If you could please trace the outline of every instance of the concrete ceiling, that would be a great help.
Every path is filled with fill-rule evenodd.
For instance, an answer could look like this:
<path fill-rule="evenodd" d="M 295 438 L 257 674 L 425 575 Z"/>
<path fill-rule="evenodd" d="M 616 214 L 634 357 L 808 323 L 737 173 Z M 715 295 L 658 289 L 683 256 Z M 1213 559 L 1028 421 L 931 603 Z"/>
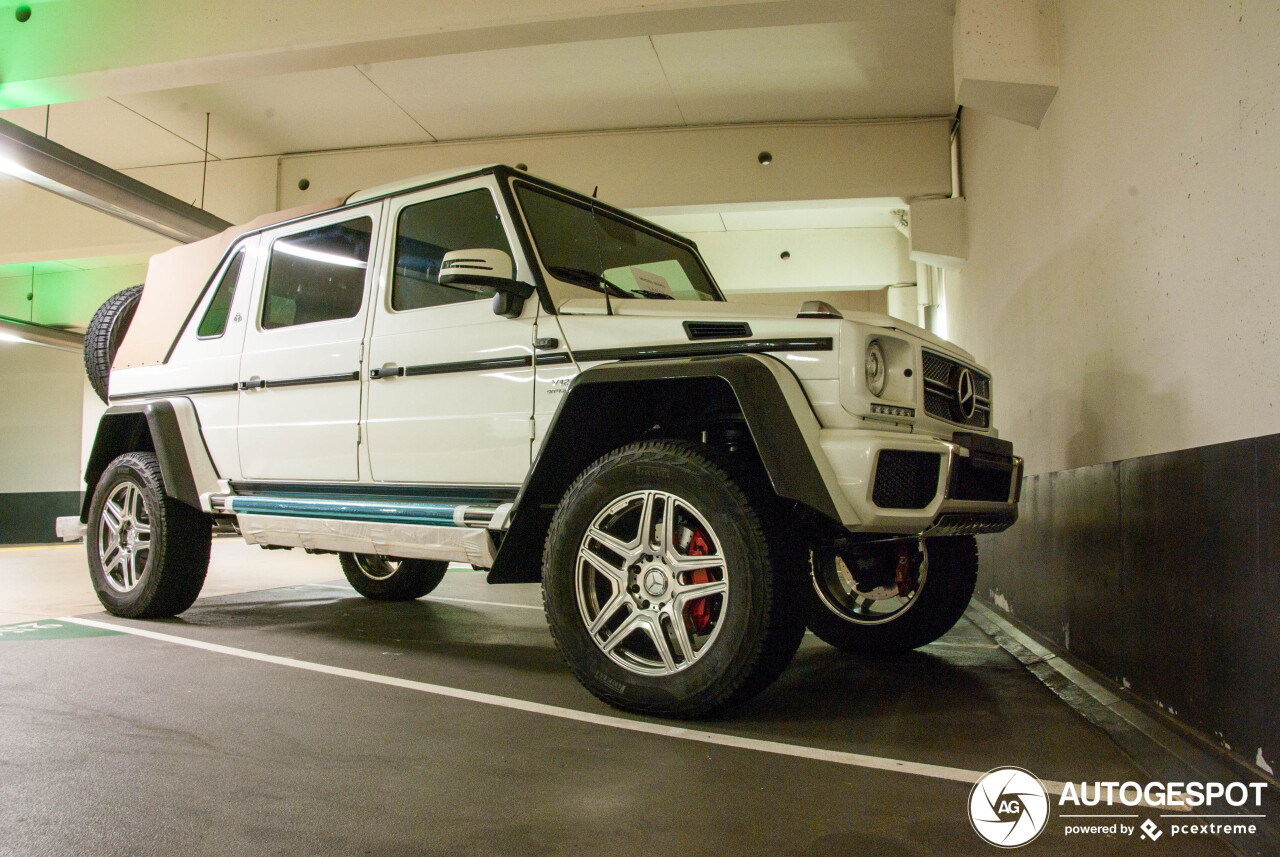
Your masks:
<path fill-rule="evenodd" d="M 934 116 L 954 113 L 950 16 L 892 15 L 877 19 L 661 34 L 543 44 L 330 67 L 172 88 L 159 76 L 156 88 L 59 103 L 0 111 L 0 117 L 44 134 L 76 151 L 118 169 L 201 161 L 209 113 L 209 157 L 214 160 L 394 144 L 604 130 L 760 122 Z"/>
<path fill-rule="evenodd" d="M 951 30 L 954 0 L 660 0 L 656 2 L 561 0 L 381 0 L 358 8 L 336 0 L 224 0 L 215 7 L 163 0 L 85 3 L 32 2 L 32 19 L 20 25 L 9 12 L 0 17 L 0 105 L 26 105 L 0 111 L 0 116 L 109 166 L 124 170 L 200 163 L 206 156 L 213 162 L 370 147 L 626 129 L 674 128 L 749 123 L 949 116 L 954 113 Z M 896 199 L 652 213 L 684 232 L 889 227 L 888 209 L 902 206 Z"/>

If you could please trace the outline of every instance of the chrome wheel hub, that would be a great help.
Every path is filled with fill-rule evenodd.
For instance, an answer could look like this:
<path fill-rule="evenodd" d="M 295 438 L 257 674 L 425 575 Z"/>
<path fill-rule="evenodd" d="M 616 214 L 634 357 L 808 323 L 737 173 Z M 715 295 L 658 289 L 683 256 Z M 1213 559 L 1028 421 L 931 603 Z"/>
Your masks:
<path fill-rule="evenodd" d="M 354 556 L 357 566 L 363 575 L 373 581 L 383 581 L 389 579 L 399 570 L 400 562 L 389 560 L 381 556 L 358 554 Z"/>
<path fill-rule="evenodd" d="M 594 644 L 612 660 L 635 674 L 663 676 L 685 669 L 706 653 L 721 631 L 728 589 L 727 568 L 719 541 L 705 518 L 687 500 L 662 491 L 636 491 L 615 499 L 595 517 L 581 541 L 575 565 L 575 592 L 582 620 Z"/>
<path fill-rule="evenodd" d="M 133 482 L 122 482 L 111 491 L 102 507 L 97 534 L 99 557 L 107 585 L 119 593 L 128 593 L 138 586 L 149 561 L 151 527 L 142 490 Z"/>
<path fill-rule="evenodd" d="M 918 566 L 913 566 L 908 556 L 900 553 L 893 581 L 876 580 L 864 582 L 857 579 L 857 572 L 848 565 L 843 558 L 836 556 L 827 568 L 814 568 L 813 585 L 818 597 L 835 615 L 855 624 L 867 625 L 882 624 L 894 620 L 913 607 L 926 582 L 928 571 L 928 553 L 925 544 L 920 544 L 920 551 L 922 555 Z"/>

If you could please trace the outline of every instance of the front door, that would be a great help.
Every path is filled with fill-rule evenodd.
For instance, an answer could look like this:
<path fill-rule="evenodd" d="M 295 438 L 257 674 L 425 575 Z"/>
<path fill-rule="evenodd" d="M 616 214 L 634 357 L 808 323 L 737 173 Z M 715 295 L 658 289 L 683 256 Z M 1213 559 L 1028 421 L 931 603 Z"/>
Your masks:
<path fill-rule="evenodd" d="M 247 331 L 240 370 L 239 451 L 243 477 L 250 480 L 353 481 L 360 479 L 358 457 L 363 341 L 368 312 L 371 251 L 379 220 L 379 205 L 373 204 L 270 231 L 264 237 L 265 273 L 255 290 L 254 320 Z"/>
<path fill-rule="evenodd" d="M 500 213 L 498 189 L 493 177 L 478 177 L 394 199 L 387 213 L 391 225 L 382 256 L 386 261 L 372 327 L 366 371 L 368 394 L 366 419 L 370 473 L 375 482 L 428 484 L 443 486 L 519 486 L 529 468 L 533 395 L 531 359 L 538 298 L 528 299 L 522 317 L 513 320 L 493 313 L 491 296 L 439 285 L 440 260 L 448 250 L 495 248 L 512 255 L 517 278 L 530 281 L 529 268 L 510 225 Z"/>

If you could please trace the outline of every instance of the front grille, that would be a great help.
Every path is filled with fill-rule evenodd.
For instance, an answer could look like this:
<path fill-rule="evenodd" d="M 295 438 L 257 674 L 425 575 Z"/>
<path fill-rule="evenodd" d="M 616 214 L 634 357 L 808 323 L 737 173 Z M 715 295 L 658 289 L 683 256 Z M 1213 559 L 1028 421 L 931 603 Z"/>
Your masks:
<path fill-rule="evenodd" d="M 876 507 L 894 509 L 921 509 L 927 507 L 937 494 L 941 455 L 936 453 L 901 450 L 881 450 L 878 456 L 872 499 Z"/>
<path fill-rule="evenodd" d="M 943 355 L 926 349 L 922 352 L 924 376 L 924 404 L 926 413 L 936 418 L 961 425 L 985 429 L 990 427 L 991 401 L 991 383 L 988 375 Z M 967 370 L 973 389 L 972 414 L 966 415 L 959 394 L 961 375 Z"/>
<path fill-rule="evenodd" d="M 929 537 L 986 534 L 1002 532 L 1012 526 L 1017 520 L 1016 512 L 1010 513 L 945 513 L 937 516 L 932 525 L 924 534 Z"/>
<path fill-rule="evenodd" d="M 1010 502 L 1013 478 L 1012 466 L 1002 468 L 996 467 L 975 467 L 971 457 L 957 457 L 953 461 L 947 495 L 949 499 L 989 502 Z"/>

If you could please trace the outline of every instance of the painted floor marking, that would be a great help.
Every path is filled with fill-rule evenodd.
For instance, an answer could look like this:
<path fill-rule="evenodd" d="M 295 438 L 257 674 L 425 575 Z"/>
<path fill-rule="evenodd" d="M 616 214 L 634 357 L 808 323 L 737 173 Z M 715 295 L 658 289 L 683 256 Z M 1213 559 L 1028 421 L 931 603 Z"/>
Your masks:
<path fill-rule="evenodd" d="M 543 611 L 542 605 L 527 605 L 504 602 L 429 595 L 420 600 L 468 604 L 486 606 L 502 607 Z M 346 586 L 326 584 L 300 584 L 305 587 L 341 590 L 354 594 L 355 590 Z"/>
<path fill-rule="evenodd" d="M 491 606 L 524 609 L 543 611 L 542 605 L 528 605 L 481 600 L 451 597 L 428 595 L 422 600 L 459 603 L 486 606 Z"/>
<path fill-rule="evenodd" d="M 22 623 L 0 625 L 0 641 L 19 640 L 27 641 L 92 637 L 119 634 L 114 630 L 107 630 L 53 620 L 39 620 Z"/>
<path fill-rule="evenodd" d="M 681 740 L 904 774 L 969 784 L 975 783 L 985 772 L 784 743 L 581 711 L 568 708 L 289 658 L 132 627 L 82 618 L 62 617 L 57 620 L 141 637 L 249 660 L 408 690 L 566 720 Z M 1060 794 L 1065 786 L 1061 782 L 1041 780 L 1049 793 Z"/>

